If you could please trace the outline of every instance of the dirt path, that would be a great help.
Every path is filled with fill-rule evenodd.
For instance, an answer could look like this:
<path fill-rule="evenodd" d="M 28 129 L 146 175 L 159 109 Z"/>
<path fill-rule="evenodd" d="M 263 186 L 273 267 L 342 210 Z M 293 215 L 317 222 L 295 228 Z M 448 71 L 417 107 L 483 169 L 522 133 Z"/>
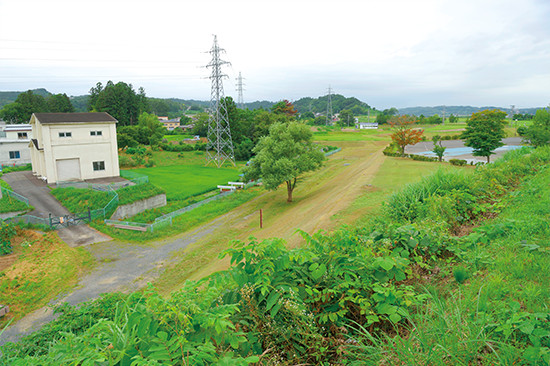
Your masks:
<path fill-rule="evenodd" d="M 146 283 L 158 278 L 166 267 L 181 266 L 182 257 L 194 262 L 194 257 L 183 251 L 190 245 L 209 241 L 214 244 L 210 247 L 198 247 L 198 251 L 206 253 L 204 263 L 198 262 L 193 264 L 199 269 L 192 276 L 199 277 L 219 268 L 221 262 L 214 260 L 221 249 L 216 241 L 222 236 L 226 240 L 225 247 L 230 238 L 239 238 L 245 241 L 250 235 L 260 239 L 275 237 L 283 238 L 292 246 L 298 245 L 302 239 L 295 231 L 299 228 L 311 234 L 321 229 L 329 231 L 339 223 L 333 217 L 351 204 L 355 198 L 365 190 L 384 161 L 381 151 L 386 142 L 348 142 L 343 144 L 344 150 L 329 159 L 325 168 L 304 178 L 296 189 L 294 202 L 287 205 L 284 191 L 269 192 L 241 206 L 233 211 L 176 238 L 169 239 L 150 245 L 125 244 L 109 242 L 94 244 L 88 247 L 99 263 L 97 268 L 81 280 L 77 288 L 69 294 L 52 301 L 50 305 L 65 302 L 76 304 L 96 298 L 102 293 L 116 291 L 131 291 L 143 287 Z M 16 340 L 21 336 L 35 330 L 54 318 L 50 308 L 43 308 L 25 317 L 5 331 L 0 338 L 0 344 Z M 265 211 L 264 229 L 259 229 L 257 214 L 259 207 Z M 220 266 L 227 267 L 227 262 L 222 261 Z M 179 284 L 184 280 L 179 277 Z"/>

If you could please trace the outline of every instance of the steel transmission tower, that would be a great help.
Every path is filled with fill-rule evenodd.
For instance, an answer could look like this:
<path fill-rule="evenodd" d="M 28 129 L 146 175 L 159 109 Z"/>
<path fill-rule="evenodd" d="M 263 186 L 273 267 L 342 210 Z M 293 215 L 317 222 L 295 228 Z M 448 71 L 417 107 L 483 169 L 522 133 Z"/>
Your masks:
<path fill-rule="evenodd" d="M 239 108 L 244 109 L 243 88 L 243 86 L 246 84 L 243 84 L 243 79 L 241 75 L 241 72 L 239 72 L 239 75 L 236 80 L 237 80 L 237 85 L 238 99 L 237 104 Z"/>
<path fill-rule="evenodd" d="M 332 90 L 329 84 L 328 93 L 327 112 L 326 121 L 326 125 L 331 125 L 332 123 L 332 105 L 331 96 Z"/>
<path fill-rule="evenodd" d="M 228 160 L 235 166 L 234 153 L 227 110 L 225 105 L 221 101 L 224 97 L 223 82 L 223 78 L 228 76 L 221 72 L 221 67 L 230 63 L 220 59 L 220 53 L 225 52 L 224 49 L 219 48 L 216 35 L 214 38 L 214 44 L 209 52 L 212 56 L 212 60 L 206 67 L 211 69 L 210 79 L 211 83 L 210 117 L 208 127 L 206 153 L 206 165 L 212 162 L 219 168 Z"/>

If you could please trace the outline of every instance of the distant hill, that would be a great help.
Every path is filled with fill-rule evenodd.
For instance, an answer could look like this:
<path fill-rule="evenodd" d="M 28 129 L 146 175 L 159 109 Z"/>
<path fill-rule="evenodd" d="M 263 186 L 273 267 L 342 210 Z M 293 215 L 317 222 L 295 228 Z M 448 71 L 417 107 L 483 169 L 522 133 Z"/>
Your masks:
<path fill-rule="evenodd" d="M 3 91 L 5 92 L 0 91 L 0 109 L 7 104 L 14 102 L 17 98 L 17 96 L 23 92 L 24 91 Z M 42 95 L 40 96 L 47 97 L 51 95 L 52 94 L 43 88 L 38 88 L 40 89 L 31 89 L 34 94 Z"/>
<path fill-rule="evenodd" d="M 338 94 L 331 95 L 332 112 L 335 114 L 340 112 L 341 110 L 346 109 L 352 110 L 353 113 L 357 115 L 362 114 L 367 114 L 369 109 L 372 108 L 366 103 L 361 101 L 354 97 L 350 97 L 348 98 Z M 327 114 L 328 95 L 316 98 L 305 97 L 292 102 L 300 114 L 308 112 Z"/>
<path fill-rule="evenodd" d="M 506 108 L 490 106 L 479 107 L 467 106 L 435 106 L 433 107 L 408 107 L 399 109 L 399 114 L 413 115 L 418 116 L 423 115 L 427 117 L 436 115 L 442 116 L 444 112 L 447 117 L 451 114 L 457 116 L 469 116 L 473 113 L 489 109 L 497 109 L 509 113 L 511 109 L 510 108 Z M 515 112 L 525 114 L 534 114 L 538 108 L 516 108 Z"/>

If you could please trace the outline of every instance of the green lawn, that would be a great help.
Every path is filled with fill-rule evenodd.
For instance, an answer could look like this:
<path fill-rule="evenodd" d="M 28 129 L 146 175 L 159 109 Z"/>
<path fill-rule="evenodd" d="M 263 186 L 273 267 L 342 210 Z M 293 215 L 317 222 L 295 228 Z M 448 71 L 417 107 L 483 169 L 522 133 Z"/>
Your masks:
<path fill-rule="evenodd" d="M 180 141 L 186 139 L 192 138 L 193 136 L 189 134 L 183 134 L 181 135 L 165 135 L 164 134 L 163 139 L 166 139 L 168 141 Z"/>
<path fill-rule="evenodd" d="M 324 131 L 314 132 L 313 137 L 314 141 L 378 141 L 389 140 L 389 136 L 384 136 L 389 132 L 384 129 L 379 129 L 377 130 L 363 130 L 341 131 L 343 130 L 327 131 L 329 132 Z"/>
<path fill-rule="evenodd" d="M 165 166 L 149 168 L 135 169 L 130 171 L 140 174 L 147 175 L 150 182 L 166 191 L 168 200 L 180 199 L 205 192 L 220 185 L 227 184 L 228 181 L 234 181 L 238 180 L 240 172 L 235 168 L 216 168 L 211 166 L 183 165 L 174 165 L 170 166 Z"/>

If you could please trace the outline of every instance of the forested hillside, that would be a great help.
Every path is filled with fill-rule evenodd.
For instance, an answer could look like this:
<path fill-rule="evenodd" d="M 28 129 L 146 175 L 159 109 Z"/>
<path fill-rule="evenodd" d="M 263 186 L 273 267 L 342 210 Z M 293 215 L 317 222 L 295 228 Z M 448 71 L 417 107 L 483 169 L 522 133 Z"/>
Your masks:
<path fill-rule="evenodd" d="M 345 109 L 350 110 L 356 115 L 367 114 L 369 109 L 372 109 L 368 104 L 361 101 L 354 97 L 347 98 L 338 94 L 331 95 L 332 112 L 335 114 Z M 307 112 L 327 114 L 328 95 L 320 97 L 316 98 L 307 97 L 299 99 L 293 103 L 299 113 L 305 113 Z"/>

